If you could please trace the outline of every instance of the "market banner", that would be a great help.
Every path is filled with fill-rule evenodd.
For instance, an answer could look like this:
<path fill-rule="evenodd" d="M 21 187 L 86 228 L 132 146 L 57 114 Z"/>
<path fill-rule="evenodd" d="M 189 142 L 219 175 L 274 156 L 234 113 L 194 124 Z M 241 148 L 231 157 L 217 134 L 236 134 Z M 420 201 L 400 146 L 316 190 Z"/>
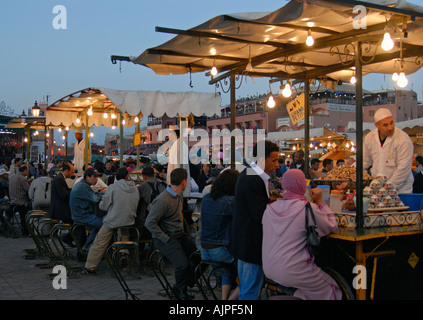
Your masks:
<path fill-rule="evenodd" d="M 287 110 L 289 115 L 291 119 L 292 124 L 296 124 L 297 123 L 305 117 L 305 94 L 303 93 L 297 97 L 293 100 L 287 104 Z"/>

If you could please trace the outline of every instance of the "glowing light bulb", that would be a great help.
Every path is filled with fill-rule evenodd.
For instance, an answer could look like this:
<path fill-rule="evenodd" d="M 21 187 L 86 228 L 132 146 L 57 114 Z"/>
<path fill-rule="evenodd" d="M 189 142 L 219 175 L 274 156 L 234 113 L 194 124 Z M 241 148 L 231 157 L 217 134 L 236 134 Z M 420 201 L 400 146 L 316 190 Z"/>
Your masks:
<path fill-rule="evenodd" d="M 94 137 L 94 133 L 92 132 L 90 132 L 90 137 Z"/>
<path fill-rule="evenodd" d="M 46 137 L 50 137 L 50 135 L 47 131 L 46 136 Z"/>
<path fill-rule="evenodd" d="M 64 136 L 63 134 L 62 139 L 65 140 L 66 138 L 65 134 Z"/>
<path fill-rule="evenodd" d="M 400 88 L 403 88 L 407 86 L 408 84 L 408 79 L 406 77 L 404 72 L 401 72 L 399 75 L 399 77 L 397 83 Z"/>
<path fill-rule="evenodd" d="M 69 127 L 67 125 L 65 128 L 66 131 L 69 131 Z"/>
<path fill-rule="evenodd" d="M 397 81 L 398 81 L 399 76 L 397 72 L 394 72 L 392 76 L 392 80 L 396 82 Z"/>
<path fill-rule="evenodd" d="M 351 85 L 352 84 L 356 84 L 357 80 L 355 76 L 353 75 L 350 80 Z"/>
<path fill-rule="evenodd" d="M 384 38 L 381 45 L 383 50 L 388 51 L 392 50 L 394 46 L 394 42 L 391 37 L 388 31 L 386 31 L 385 35 L 384 33 Z"/>
<path fill-rule="evenodd" d="M 269 108 L 273 108 L 275 107 L 275 103 L 274 99 L 272 95 L 271 94 L 268 100 L 267 105 Z"/>
<path fill-rule="evenodd" d="M 58 128 L 58 132 L 62 132 L 62 128 Z"/>
<path fill-rule="evenodd" d="M 116 130 L 114 129 L 117 127 L 113 126 L 111 128 L 112 130 Z"/>
<path fill-rule="evenodd" d="M 312 36 L 310 35 L 309 34 L 306 40 L 306 45 L 309 46 L 313 46 L 314 44 L 314 40 Z"/>
<path fill-rule="evenodd" d="M 250 59 L 246 67 L 246 71 L 248 72 L 252 72 L 253 71 L 252 62 L 251 64 L 251 59 Z"/>
<path fill-rule="evenodd" d="M 122 125 L 126 125 L 124 124 L 126 123 L 124 119 L 122 121 Z"/>
<path fill-rule="evenodd" d="M 139 122 L 139 118 L 136 116 L 134 119 L 135 123 L 138 123 Z"/>
<path fill-rule="evenodd" d="M 29 141 L 28 140 L 25 136 L 24 141 L 25 143 Z"/>
<path fill-rule="evenodd" d="M 93 113 L 92 108 L 89 108 L 87 112 L 87 114 L 88 116 L 92 116 Z"/>
<path fill-rule="evenodd" d="M 282 95 L 286 98 L 290 97 L 292 94 L 292 92 L 291 87 L 289 83 L 287 83 L 284 88 L 282 92 Z"/>
<path fill-rule="evenodd" d="M 215 74 L 216 76 L 218 72 L 216 67 L 214 65 L 211 70 L 211 75 L 215 76 Z"/>
<path fill-rule="evenodd" d="M 76 123 L 78 123 L 78 125 L 81 121 L 79 117 L 76 118 Z"/>
<path fill-rule="evenodd" d="M 103 118 L 106 119 L 108 118 L 108 114 L 106 111 L 103 115 Z"/>

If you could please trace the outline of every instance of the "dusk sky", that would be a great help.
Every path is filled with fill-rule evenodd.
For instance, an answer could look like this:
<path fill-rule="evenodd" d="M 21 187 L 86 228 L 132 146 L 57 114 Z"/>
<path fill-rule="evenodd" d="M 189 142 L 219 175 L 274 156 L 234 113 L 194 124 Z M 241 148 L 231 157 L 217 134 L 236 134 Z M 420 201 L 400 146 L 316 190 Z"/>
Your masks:
<path fill-rule="evenodd" d="M 288 1 L 263 0 L 259 1 L 229 0 L 200 1 L 186 0 L 173 1 L 167 0 L 144 1 L 124 0 L 120 1 L 102 0 L 54 0 L 1 0 L 0 8 L 0 98 L 18 114 L 32 107 L 34 100 L 43 101 L 48 94 L 51 103 L 71 93 L 89 87 L 101 87 L 126 90 L 194 91 L 215 92 L 215 87 L 208 84 L 209 79 L 203 73 L 193 74 L 193 86 L 191 90 L 189 75 L 172 76 L 158 76 L 151 69 L 123 61 L 119 71 L 119 64 L 111 64 L 110 55 L 137 56 L 145 50 L 171 39 L 174 35 L 155 32 L 156 26 L 180 29 L 188 29 L 198 25 L 218 15 L 242 12 L 268 12 L 273 11 L 285 5 Z M 267 78 L 252 80 L 248 77 L 236 94 L 236 98 L 269 92 L 269 83 Z M 364 77 L 364 88 L 369 90 L 392 89 L 393 84 L 390 75 L 373 75 Z M 63 5 L 67 11 L 67 29 L 54 29 L 53 20 L 58 15 L 52 12 L 56 5 Z M 409 84 L 407 89 L 416 91 L 422 101 L 422 70 L 409 76 Z M 95 137 L 94 141 L 100 144 L 104 144 L 104 133 L 109 131 L 96 128 L 100 134 Z M 229 93 L 222 93 L 222 105 L 229 103 Z M 419 4 L 417 0 L 407 2 Z M 125 128 L 125 133 L 132 130 Z"/>

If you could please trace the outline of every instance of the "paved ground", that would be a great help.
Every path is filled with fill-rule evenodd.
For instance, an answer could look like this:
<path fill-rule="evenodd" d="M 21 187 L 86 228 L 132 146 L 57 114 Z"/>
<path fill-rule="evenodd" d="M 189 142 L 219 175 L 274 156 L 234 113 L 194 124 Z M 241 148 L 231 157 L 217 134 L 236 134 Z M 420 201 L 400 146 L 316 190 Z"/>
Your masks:
<path fill-rule="evenodd" d="M 116 278 L 112 277 L 111 271 L 104 262 L 101 262 L 97 276 L 87 276 L 79 275 L 74 278 L 68 278 L 66 281 L 66 289 L 54 289 L 52 277 L 55 275 L 52 268 L 44 269 L 36 265 L 49 263 L 49 258 L 38 258 L 34 260 L 29 260 L 25 259 L 26 249 L 30 249 L 35 248 L 35 244 L 30 237 L 10 238 L 0 237 L 0 300 L 125 300 L 125 295 L 123 290 Z M 162 296 L 157 293 L 163 288 L 155 277 L 139 273 L 138 272 L 136 277 L 127 275 L 127 282 L 131 289 L 140 291 L 139 298 L 143 300 L 168 300 L 168 298 Z M 82 267 L 84 264 L 75 260 L 69 260 L 73 264 Z"/>

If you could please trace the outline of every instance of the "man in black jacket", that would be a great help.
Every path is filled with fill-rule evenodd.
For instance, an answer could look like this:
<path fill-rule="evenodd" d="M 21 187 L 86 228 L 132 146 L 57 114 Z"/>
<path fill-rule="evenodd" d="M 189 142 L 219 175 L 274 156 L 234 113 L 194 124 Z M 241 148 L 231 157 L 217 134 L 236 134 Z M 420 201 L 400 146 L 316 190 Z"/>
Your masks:
<path fill-rule="evenodd" d="M 63 165 L 62 169 L 53 179 L 51 187 L 51 202 L 49 210 L 49 215 L 52 219 L 56 219 L 69 224 L 73 224 L 70 208 L 69 201 L 71 191 L 65 179 L 74 177 L 75 173 L 75 168 L 71 163 L 67 163 Z M 82 246 L 86 240 L 85 229 L 77 228 L 76 233 L 76 237 Z M 63 237 L 63 241 L 68 245 L 73 246 L 71 237 L 69 233 Z M 81 257 L 81 253 L 78 252 L 78 259 L 82 258 Z"/>
<path fill-rule="evenodd" d="M 273 173 L 278 165 L 279 149 L 277 145 L 269 141 L 260 141 L 255 146 L 253 152 L 257 159 L 257 163 L 253 163 L 239 174 L 235 192 L 235 210 L 232 223 L 230 247 L 230 251 L 235 258 L 238 259 L 238 273 L 240 284 L 239 300 L 257 300 L 263 282 L 264 276 L 262 268 L 262 239 L 263 235 L 262 226 L 262 217 L 269 200 L 268 181 L 271 173 Z M 264 143 L 265 155 L 257 154 L 257 148 L 259 143 Z"/>

